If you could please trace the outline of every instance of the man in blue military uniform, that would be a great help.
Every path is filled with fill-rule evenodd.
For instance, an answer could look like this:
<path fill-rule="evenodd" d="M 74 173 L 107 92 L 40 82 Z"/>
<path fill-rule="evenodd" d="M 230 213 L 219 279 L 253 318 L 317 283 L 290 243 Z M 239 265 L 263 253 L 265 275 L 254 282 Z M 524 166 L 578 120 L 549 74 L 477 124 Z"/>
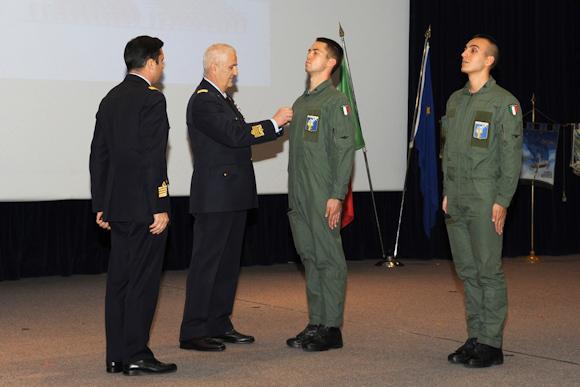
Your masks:
<path fill-rule="evenodd" d="M 232 312 L 240 265 L 241 252 L 246 222 L 247 209 L 258 207 L 258 202 L 251 150 L 252 145 L 274 140 L 282 133 L 282 128 L 292 117 L 291 108 L 280 108 L 272 118 L 248 124 L 226 91 L 231 88 L 238 73 L 237 55 L 234 48 L 226 44 L 214 44 L 206 50 L 203 61 L 204 78 L 190 98 L 187 109 L 187 124 L 194 162 L 194 169 L 191 182 L 190 211 L 195 218 L 192 255 L 187 282 L 186 299 L 180 335 L 180 348 L 203 351 L 222 351 L 226 349 L 225 343 L 248 344 L 254 342 L 254 337 L 240 333 L 234 329 L 230 316 Z"/>
<path fill-rule="evenodd" d="M 454 262 L 457 274 L 464 284 L 468 339 L 465 344 L 448 356 L 449 362 L 463 364 L 469 367 L 486 367 L 503 363 L 503 331 L 507 313 L 507 293 L 504 275 L 501 264 L 502 239 L 507 210 L 516 188 L 521 168 L 522 148 L 522 117 L 519 103 L 515 97 L 497 84 L 489 74 L 499 59 L 499 49 L 493 38 L 483 35 L 477 35 L 467 43 L 462 55 L 461 71 L 468 75 L 469 80 L 465 87 L 453 93 L 447 102 L 446 113 L 442 120 L 442 134 L 444 141 L 442 167 L 444 176 L 442 204 Z"/>
<path fill-rule="evenodd" d="M 97 224 L 104 229 L 111 230 L 111 248 L 107 279 L 105 310 L 107 349 L 107 373 L 123 372 L 128 375 L 137 375 L 143 373 L 161 373 L 175 371 L 177 365 L 162 363 L 156 360 L 148 347 L 149 333 L 155 310 L 166 243 L 170 209 L 166 160 L 166 153 L 169 124 L 166 111 L 166 101 L 162 93 L 152 85 L 160 80 L 164 67 L 163 42 L 156 38 L 141 36 L 130 41 L 125 48 L 124 57 L 128 73 L 123 82 L 112 89 L 100 103 L 91 147 L 90 164 L 92 204 Z"/>

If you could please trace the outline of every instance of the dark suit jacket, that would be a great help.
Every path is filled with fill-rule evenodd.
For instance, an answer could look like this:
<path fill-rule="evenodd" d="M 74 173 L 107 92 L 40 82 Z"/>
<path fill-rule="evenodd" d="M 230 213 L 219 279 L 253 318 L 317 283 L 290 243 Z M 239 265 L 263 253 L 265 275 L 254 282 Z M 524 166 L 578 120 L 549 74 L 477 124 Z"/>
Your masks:
<path fill-rule="evenodd" d="M 273 140 L 277 137 L 273 123 L 269 120 L 252 123 L 246 123 L 243 117 L 229 97 L 227 99 L 204 78 L 190 99 L 187 108 L 187 124 L 194 162 L 194 169 L 191 182 L 190 201 L 190 213 L 201 213 L 233 211 L 254 208 L 258 206 L 255 178 L 251 156 L 251 145 Z"/>
<path fill-rule="evenodd" d="M 166 110 L 165 96 L 155 88 L 150 88 L 147 82 L 138 76 L 128 74 L 124 81 L 112 89 L 101 102 L 97 114 L 94 134 L 91 146 L 90 165 L 92 202 L 94 212 L 103 211 L 105 221 L 150 221 L 154 213 L 169 212 L 169 196 L 167 186 L 166 152 L 169 126 Z"/>

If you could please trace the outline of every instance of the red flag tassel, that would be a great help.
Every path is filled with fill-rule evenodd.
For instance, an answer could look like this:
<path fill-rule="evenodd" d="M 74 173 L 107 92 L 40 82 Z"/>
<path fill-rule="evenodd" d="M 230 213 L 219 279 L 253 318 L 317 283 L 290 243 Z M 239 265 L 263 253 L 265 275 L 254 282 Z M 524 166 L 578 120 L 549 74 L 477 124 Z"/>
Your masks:
<path fill-rule="evenodd" d="M 352 186 L 352 182 L 353 181 L 349 182 L 348 191 L 343 202 L 342 215 L 342 219 L 341 228 L 344 228 L 350 224 L 354 219 L 354 210 L 353 197 Z"/>

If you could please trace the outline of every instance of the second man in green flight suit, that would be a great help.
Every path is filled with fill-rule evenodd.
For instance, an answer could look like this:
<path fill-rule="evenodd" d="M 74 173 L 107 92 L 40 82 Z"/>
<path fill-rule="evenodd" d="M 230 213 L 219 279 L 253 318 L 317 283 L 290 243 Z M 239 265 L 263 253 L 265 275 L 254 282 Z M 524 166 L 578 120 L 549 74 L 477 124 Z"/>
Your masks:
<path fill-rule="evenodd" d="M 443 209 L 453 258 L 457 274 L 464 284 L 468 339 L 465 344 L 448 356 L 449 362 L 463 364 L 469 367 L 486 367 L 503 363 L 502 343 L 504 326 L 507 313 L 507 291 L 501 260 L 503 231 L 508 207 L 516 188 L 520 172 L 522 153 L 522 116 L 520 106 L 515 97 L 497 84 L 489 74 L 499 59 L 499 49 L 493 38 L 483 35 L 477 35 L 467 43 L 462 55 L 461 71 L 468 75 L 469 80 L 465 87 L 453 93 L 447 103 L 446 114 L 442 121 L 442 134 L 444 141 L 442 166 L 444 178 L 443 187 Z"/>

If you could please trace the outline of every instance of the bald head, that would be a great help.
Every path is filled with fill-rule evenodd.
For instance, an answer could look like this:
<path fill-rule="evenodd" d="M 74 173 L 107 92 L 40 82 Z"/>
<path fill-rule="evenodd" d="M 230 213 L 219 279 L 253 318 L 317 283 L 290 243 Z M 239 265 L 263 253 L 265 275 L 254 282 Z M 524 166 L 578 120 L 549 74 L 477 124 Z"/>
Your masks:
<path fill-rule="evenodd" d="M 217 43 L 213 44 L 207 48 L 204 54 L 203 61 L 204 76 L 208 76 L 210 73 L 212 65 L 220 65 L 226 62 L 229 54 L 235 54 L 235 49 L 231 45 L 223 43 Z"/>
<path fill-rule="evenodd" d="M 204 77 L 211 81 L 219 88 L 221 92 L 225 92 L 233 86 L 235 79 L 238 74 L 237 63 L 237 57 L 235 49 L 230 45 L 222 43 L 218 43 L 212 45 L 207 48 L 203 58 Z"/>

